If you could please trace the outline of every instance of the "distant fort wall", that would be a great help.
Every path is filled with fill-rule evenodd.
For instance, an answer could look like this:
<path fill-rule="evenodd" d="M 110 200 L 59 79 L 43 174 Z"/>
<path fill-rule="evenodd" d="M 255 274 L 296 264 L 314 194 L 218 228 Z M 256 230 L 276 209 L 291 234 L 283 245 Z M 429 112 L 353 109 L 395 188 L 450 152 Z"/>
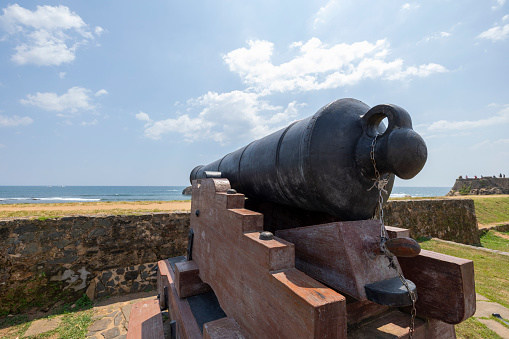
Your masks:
<path fill-rule="evenodd" d="M 92 298 L 154 289 L 156 282 L 156 261 L 185 254 L 190 224 L 190 212 L 184 213 L 161 213 L 121 216 L 83 216 L 48 219 L 16 219 L 0 221 L 0 315 L 34 305 L 46 304 L 50 306 L 59 300 L 72 297 L 76 299 L 85 293 Z M 386 204 L 384 218 L 387 225 L 410 229 L 412 237 L 429 236 L 469 244 L 479 244 L 474 206 L 472 199 L 443 199 L 439 200 L 411 200 L 391 201 Z"/>
<path fill-rule="evenodd" d="M 451 196 L 460 195 L 480 195 L 503 194 L 509 194 L 509 178 L 491 177 L 483 177 L 481 178 L 460 178 L 456 179 L 455 183 L 451 190 L 447 195 Z"/>

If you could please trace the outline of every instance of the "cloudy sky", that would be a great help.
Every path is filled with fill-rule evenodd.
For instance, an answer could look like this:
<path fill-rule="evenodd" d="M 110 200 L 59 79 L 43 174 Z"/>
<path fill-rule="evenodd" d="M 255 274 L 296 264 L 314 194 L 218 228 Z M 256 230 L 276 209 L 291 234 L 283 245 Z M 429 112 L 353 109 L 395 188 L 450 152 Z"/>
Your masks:
<path fill-rule="evenodd" d="M 346 97 L 356 98 L 371 106 L 384 103 L 396 104 L 406 109 L 412 117 L 415 130 L 422 135 L 428 146 L 428 161 L 422 172 L 412 180 L 395 182 L 397 186 L 451 186 L 459 175 L 491 175 L 509 172 L 509 6 L 505 0 L 434 0 L 418 2 L 349 0 L 281 1 L 101 1 L 76 0 L 72 1 L 44 1 L 2 2 L 0 12 L 0 185 L 187 185 L 189 173 L 194 166 L 208 163 L 258 138 L 314 113 L 329 102 Z"/>

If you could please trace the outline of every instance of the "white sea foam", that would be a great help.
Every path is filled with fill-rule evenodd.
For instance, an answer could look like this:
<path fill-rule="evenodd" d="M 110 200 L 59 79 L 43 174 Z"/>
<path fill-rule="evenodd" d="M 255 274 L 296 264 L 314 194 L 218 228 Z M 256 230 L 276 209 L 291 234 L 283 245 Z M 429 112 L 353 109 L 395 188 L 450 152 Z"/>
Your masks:
<path fill-rule="evenodd" d="M 31 200 L 35 200 L 48 201 L 52 200 L 63 201 L 99 201 L 102 199 L 94 199 L 76 198 L 72 198 L 54 197 L 49 197 L 47 198 L 31 198 Z"/>

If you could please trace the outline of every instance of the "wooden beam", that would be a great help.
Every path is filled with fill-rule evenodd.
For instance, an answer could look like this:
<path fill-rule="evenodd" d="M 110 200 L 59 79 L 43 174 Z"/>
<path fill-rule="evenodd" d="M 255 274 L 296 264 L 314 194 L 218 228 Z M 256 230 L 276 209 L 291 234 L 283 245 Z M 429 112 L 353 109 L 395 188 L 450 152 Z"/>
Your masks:
<path fill-rule="evenodd" d="M 175 264 L 175 288 L 180 298 L 187 298 L 187 297 L 211 291 L 210 285 L 203 283 L 199 276 L 199 268 L 193 260 L 189 261 L 179 262 Z"/>
<path fill-rule="evenodd" d="M 229 339 L 227 338 L 236 339 L 244 339 L 245 337 L 241 330 L 239 326 L 234 319 L 229 317 L 224 318 L 220 319 L 206 323 L 204 327 L 203 339 Z"/>
<path fill-rule="evenodd" d="M 416 305 L 418 314 L 424 316 L 437 319 L 450 324 L 457 324 L 467 319 L 475 313 L 476 304 L 475 293 L 474 270 L 472 261 L 430 251 L 422 250 L 418 257 L 410 258 L 398 258 L 401 267 L 405 277 L 413 282 L 417 288 L 418 299 Z"/>
<path fill-rule="evenodd" d="M 132 305 L 129 321 L 127 339 L 164 339 L 163 322 L 158 300 L 151 300 L 141 301 Z"/>

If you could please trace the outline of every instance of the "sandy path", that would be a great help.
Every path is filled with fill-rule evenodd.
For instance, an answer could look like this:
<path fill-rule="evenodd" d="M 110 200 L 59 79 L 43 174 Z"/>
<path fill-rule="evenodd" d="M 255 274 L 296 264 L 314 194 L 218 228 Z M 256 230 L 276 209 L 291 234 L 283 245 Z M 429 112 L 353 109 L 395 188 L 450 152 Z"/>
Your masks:
<path fill-rule="evenodd" d="M 105 203 L 82 204 L 64 204 L 66 203 L 58 204 L 29 204 L 7 205 L 0 205 L 0 211 L 11 211 L 9 212 L 18 211 L 84 211 L 82 212 L 101 210 L 122 210 L 131 211 L 154 210 L 171 211 L 186 210 L 190 210 L 191 206 L 191 200 L 187 201 L 178 201 L 154 203 L 145 203 L 141 204 L 131 203 L 111 203 L 103 202 Z"/>

